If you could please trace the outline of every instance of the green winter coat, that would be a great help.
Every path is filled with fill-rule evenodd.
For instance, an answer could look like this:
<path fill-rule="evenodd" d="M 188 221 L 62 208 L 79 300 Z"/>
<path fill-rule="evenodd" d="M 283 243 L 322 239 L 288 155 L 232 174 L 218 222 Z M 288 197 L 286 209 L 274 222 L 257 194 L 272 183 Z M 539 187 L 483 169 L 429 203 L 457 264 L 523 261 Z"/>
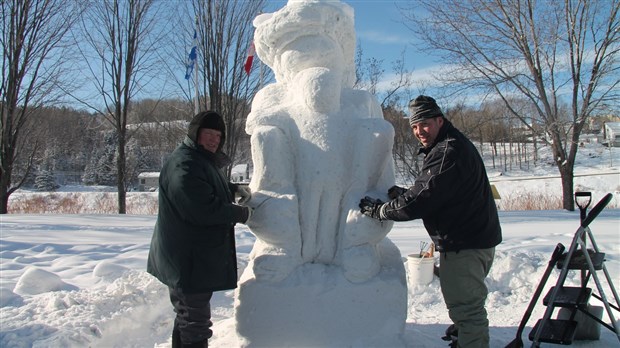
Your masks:
<path fill-rule="evenodd" d="M 159 210 L 148 256 L 147 271 L 168 286 L 181 288 L 184 293 L 194 293 L 232 289 L 237 287 L 237 267 L 234 231 L 234 213 L 232 185 L 223 174 L 220 169 L 228 158 L 219 151 L 215 154 L 206 151 L 188 136 L 184 141 L 171 155 L 164 165 L 159 178 Z"/>

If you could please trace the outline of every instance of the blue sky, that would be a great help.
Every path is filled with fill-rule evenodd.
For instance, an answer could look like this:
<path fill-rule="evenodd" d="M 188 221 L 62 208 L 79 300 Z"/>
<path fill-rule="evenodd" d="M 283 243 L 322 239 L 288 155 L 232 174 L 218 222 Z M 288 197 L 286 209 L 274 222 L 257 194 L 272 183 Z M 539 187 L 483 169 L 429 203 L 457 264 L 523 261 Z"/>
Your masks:
<path fill-rule="evenodd" d="M 355 9 L 355 23 L 357 38 L 357 44 L 361 45 L 365 57 L 370 58 L 383 59 L 386 64 L 399 58 L 402 50 L 406 48 L 406 54 L 408 66 L 414 65 L 419 67 L 428 66 L 431 62 L 425 61 L 416 55 L 416 50 L 412 47 L 413 35 L 409 29 L 402 22 L 402 17 L 396 3 L 391 1 L 363 0 L 345 1 Z M 401 6 L 411 2 L 406 2 L 400 1 Z"/>
<path fill-rule="evenodd" d="M 395 0 L 345 0 L 344 2 L 353 7 L 355 15 L 355 25 L 357 40 L 357 45 L 361 46 L 364 59 L 374 58 L 382 61 L 385 72 L 384 78 L 386 85 L 390 79 L 391 67 L 393 62 L 401 58 L 401 53 L 405 48 L 405 63 L 407 68 L 414 72 L 414 79 L 425 80 L 429 78 L 429 72 L 434 68 L 438 68 L 440 64 L 437 60 L 427 52 L 420 51 L 417 47 L 414 47 L 415 39 L 414 35 L 402 22 L 402 16 L 398 7 L 407 7 L 412 5 L 413 1 Z M 287 1 L 282 0 L 269 1 L 268 11 L 275 11 L 283 7 Z"/>
<path fill-rule="evenodd" d="M 411 32 L 402 22 L 400 11 L 396 6 L 409 6 L 413 3 L 409 1 L 369 0 L 350 0 L 343 2 L 353 7 L 355 14 L 355 25 L 357 37 L 357 44 L 362 46 L 364 58 L 374 58 L 382 60 L 389 66 L 391 62 L 399 58 L 402 50 L 406 48 L 407 66 L 419 69 L 426 68 L 434 64 L 428 55 L 420 54 L 412 47 L 413 37 Z M 281 0 L 269 1 L 268 11 L 276 11 L 285 5 L 287 1 Z"/>

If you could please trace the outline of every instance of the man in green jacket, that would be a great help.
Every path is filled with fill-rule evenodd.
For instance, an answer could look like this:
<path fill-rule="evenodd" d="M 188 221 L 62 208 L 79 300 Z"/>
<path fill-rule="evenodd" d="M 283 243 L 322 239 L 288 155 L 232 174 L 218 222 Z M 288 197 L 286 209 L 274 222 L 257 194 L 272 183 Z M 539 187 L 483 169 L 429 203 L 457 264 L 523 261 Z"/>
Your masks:
<path fill-rule="evenodd" d="M 222 151 L 226 133 L 224 120 L 217 112 L 207 111 L 195 115 L 190 123 L 187 135 L 184 140 L 169 157 L 161 170 L 159 178 L 159 211 L 149 251 L 147 271 L 169 287 L 170 297 L 176 315 L 172 338 L 172 347 L 208 347 L 208 339 L 212 336 L 211 325 L 210 300 L 214 291 L 233 289 L 237 287 L 237 269 L 234 227 L 236 223 L 245 223 L 251 215 L 251 208 L 234 203 L 234 193 L 239 194 L 242 203 L 250 199 L 249 189 L 231 184 L 221 170 L 231 162 Z"/>

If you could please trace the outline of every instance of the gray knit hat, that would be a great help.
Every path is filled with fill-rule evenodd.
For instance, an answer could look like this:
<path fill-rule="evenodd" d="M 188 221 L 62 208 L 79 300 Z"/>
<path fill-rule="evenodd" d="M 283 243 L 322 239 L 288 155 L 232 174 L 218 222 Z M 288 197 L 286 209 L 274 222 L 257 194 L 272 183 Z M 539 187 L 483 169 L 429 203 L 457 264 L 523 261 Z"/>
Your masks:
<path fill-rule="evenodd" d="M 428 96 L 420 95 L 414 99 L 409 102 L 409 107 L 410 115 L 409 122 L 411 126 L 423 120 L 438 117 L 442 117 L 444 116 L 441 110 L 437 104 L 434 98 Z"/>

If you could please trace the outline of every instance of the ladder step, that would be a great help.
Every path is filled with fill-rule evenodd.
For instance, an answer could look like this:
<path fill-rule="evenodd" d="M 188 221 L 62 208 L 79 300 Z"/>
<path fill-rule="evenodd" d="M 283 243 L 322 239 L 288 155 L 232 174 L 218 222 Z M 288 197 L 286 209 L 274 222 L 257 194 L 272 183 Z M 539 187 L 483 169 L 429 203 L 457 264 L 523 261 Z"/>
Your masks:
<path fill-rule="evenodd" d="M 583 253 L 583 250 L 579 249 L 574 252 L 568 265 L 568 269 L 584 270 L 588 270 L 589 267 Z M 588 249 L 588 253 L 592 261 L 595 270 L 601 270 L 603 266 L 603 262 L 605 261 L 605 253 L 596 252 L 592 249 Z M 561 269 L 564 265 L 567 254 L 568 253 L 564 253 L 559 259 L 557 264 L 557 268 Z"/>
<path fill-rule="evenodd" d="M 548 319 L 543 326 L 541 334 L 539 338 L 539 342 L 544 342 L 556 344 L 568 345 L 572 344 L 575 334 L 577 326 L 577 322 L 573 320 L 568 320 Z M 539 325 L 542 323 L 542 319 L 539 319 L 529 335 L 529 338 L 532 342 Z"/>
<path fill-rule="evenodd" d="M 570 308 L 581 307 L 585 308 L 592 293 L 592 288 L 570 287 L 560 287 L 556 297 L 553 302 L 553 306 L 558 307 L 565 307 Z M 543 304 L 548 307 L 549 304 L 549 300 L 555 288 L 554 285 L 549 291 L 543 300 Z"/>

